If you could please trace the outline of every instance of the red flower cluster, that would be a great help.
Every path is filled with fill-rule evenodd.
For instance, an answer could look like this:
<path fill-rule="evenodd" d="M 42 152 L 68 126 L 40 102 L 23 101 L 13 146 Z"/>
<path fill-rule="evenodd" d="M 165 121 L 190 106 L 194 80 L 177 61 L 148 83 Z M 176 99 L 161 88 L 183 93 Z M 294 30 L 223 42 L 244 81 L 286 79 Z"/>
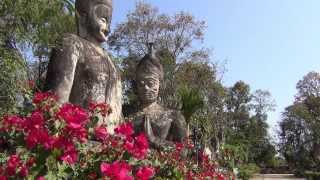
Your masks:
<path fill-rule="evenodd" d="M 25 138 L 26 143 L 28 148 L 32 149 L 33 148 L 39 144 L 44 146 L 47 149 L 51 148 L 50 147 L 49 141 L 50 143 L 50 136 L 48 131 L 46 127 L 45 126 L 45 120 L 43 115 L 40 111 L 36 111 L 32 113 L 30 117 L 27 118 L 24 124 Z"/>
<path fill-rule="evenodd" d="M 89 105 L 89 110 L 94 113 L 99 113 L 104 117 L 105 117 L 111 113 L 112 111 L 109 105 L 108 105 L 104 103 L 98 103 L 90 102 Z"/>
<path fill-rule="evenodd" d="M 0 180 L 4 179 L 8 179 L 5 177 L 10 177 L 14 176 L 18 174 L 20 177 L 24 177 L 28 176 L 29 172 L 29 169 L 34 165 L 34 161 L 30 161 L 33 159 L 29 159 L 26 164 L 20 159 L 19 155 L 13 154 L 15 155 L 11 155 L 8 160 L 5 168 L 1 167 L 0 170 Z"/>
<path fill-rule="evenodd" d="M 103 141 L 107 140 L 108 136 L 107 128 L 103 126 L 99 126 L 94 129 L 95 136 L 97 139 L 98 140 Z"/>
<path fill-rule="evenodd" d="M 40 144 L 47 148 L 48 149 L 49 148 L 49 144 L 48 143 L 50 140 L 49 132 L 45 126 L 45 120 L 42 113 L 39 111 L 34 111 L 31 115 L 30 117 L 25 118 L 21 118 L 17 116 L 8 116 L 3 119 L 2 124 L 2 130 L 5 130 L 6 132 L 10 132 L 14 130 L 17 131 L 22 132 L 25 134 L 25 138 L 26 142 L 28 148 L 33 149 L 36 145 Z"/>
<path fill-rule="evenodd" d="M 103 104 L 90 104 L 90 113 L 78 106 L 70 104 L 65 104 L 59 108 L 52 93 L 37 93 L 33 101 L 36 110 L 26 117 L 12 116 L 6 116 L 0 123 L 0 131 L 7 135 L 0 139 L 0 143 L 5 144 L 8 136 L 18 143 L 23 138 L 26 143 L 21 145 L 28 148 L 23 154 L 19 151 L 21 157 L 32 156 L 28 161 L 23 160 L 17 155 L 10 156 L 5 166 L 0 168 L 0 179 L 27 177 L 29 173 L 35 175 L 43 175 L 43 170 L 37 170 L 37 168 L 31 168 L 35 163 L 36 159 L 43 160 L 54 157 L 58 160 L 70 165 L 79 164 L 72 168 L 75 172 L 69 175 L 84 177 L 91 179 L 97 179 L 102 175 L 106 178 L 113 180 L 147 180 L 153 177 L 160 177 L 164 172 L 174 176 L 175 172 L 169 172 L 175 169 L 187 179 L 198 179 L 215 178 L 220 180 L 224 179 L 224 175 L 218 172 L 215 164 L 210 161 L 206 156 L 202 156 L 200 166 L 196 166 L 193 160 L 188 159 L 180 156 L 194 147 L 190 142 L 184 143 L 176 143 L 176 150 L 168 151 L 154 152 L 154 156 L 147 156 L 149 151 L 149 146 L 147 137 L 143 134 L 135 135 L 133 128 L 133 124 L 130 122 L 122 124 L 115 129 L 115 134 L 109 134 L 106 125 L 96 126 L 96 113 L 100 113 L 103 116 L 107 116 L 110 111 L 109 105 Z M 97 172 L 92 172 L 99 164 L 101 173 Z M 94 142 L 88 141 L 89 136 L 100 142 Z M 157 167 L 153 168 L 152 162 L 158 162 Z M 49 173 L 55 173 L 50 170 L 50 162 L 47 168 Z M 37 180 L 42 180 L 45 178 L 41 176 Z"/>
<path fill-rule="evenodd" d="M 131 166 L 125 162 L 117 161 L 111 164 L 103 163 L 102 163 L 100 167 L 101 173 L 105 176 L 109 177 L 112 180 L 133 180 L 133 178 L 134 177 L 130 176 L 131 168 Z"/>
<path fill-rule="evenodd" d="M 59 159 L 67 163 L 68 164 L 74 164 L 77 162 L 78 158 L 78 153 L 74 144 L 66 137 L 55 137 L 52 143 L 52 148 L 55 149 L 59 149 L 63 151 L 63 153 L 60 157 Z"/>
<path fill-rule="evenodd" d="M 14 115 L 12 116 L 5 116 L 2 121 L 1 127 L 1 131 L 4 131 L 9 132 L 14 130 L 17 131 L 22 131 L 24 129 L 24 125 L 25 119 L 19 117 L 19 116 Z"/>
<path fill-rule="evenodd" d="M 133 126 L 134 125 L 130 122 L 122 124 L 120 126 L 115 129 L 115 132 L 119 135 L 121 135 L 125 137 L 131 137 L 134 133 Z"/>
<path fill-rule="evenodd" d="M 43 92 L 37 92 L 39 93 L 35 93 L 33 100 L 34 105 L 35 104 L 39 104 L 49 99 L 50 98 L 54 97 L 52 93 L 51 92 L 47 92 L 41 93 Z"/>
<path fill-rule="evenodd" d="M 133 177 L 129 174 L 131 174 L 132 168 L 130 165 L 125 162 L 121 161 L 117 161 L 111 164 L 106 163 L 102 163 L 100 166 L 100 170 L 103 175 L 111 179 L 112 180 L 133 180 Z M 141 167 L 137 170 L 136 175 L 137 179 L 142 180 L 148 180 L 152 178 L 155 174 L 155 170 L 153 168 L 149 167 Z"/>
<path fill-rule="evenodd" d="M 133 156 L 138 159 L 143 159 L 146 157 L 149 147 L 148 141 L 146 136 L 144 135 L 146 134 L 141 134 L 133 138 L 129 137 L 126 140 L 124 146 L 125 149 Z"/>
<path fill-rule="evenodd" d="M 43 112 L 49 112 L 50 109 L 54 106 L 55 106 L 57 101 L 58 97 L 54 95 L 54 94 L 50 92 L 46 92 L 42 93 L 43 92 L 39 92 L 34 94 L 33 102 L 37 109 L 41 110 Z"/>
<path fill-rule="evenodd" d="M 155 172 L 154 168 L 150 167 L 143 167 L 139 168 L 136 174 L 137 178 L 140 180 L 148 180 L 154 176 Z"/>
<path fill-rule="evenodd" d="M 87 112 L 80 107 L 72 104 L 64 104 L 60 109 L 60 110 L 57 114 L 57 116 L 64 120 L 66 124 L 64 131 L 70 137 L 75 138 L 84 143 L 87 139 L 87 130 L 85 126 L 89 121 L 89 117 Z"/>
<path fill-rule="evenodd" d="M 116 127 L 115 132 L 123 138 L 125 143 L 123 145 L 124 149 L 130 153 L 133 156 L 138 159 L 143 159 L 146 157 L 149 147 L 148 140 L 144 133 L 137 136 L 134 136 L 133 124 L 130 122 L 122 124 L 117 128 Z"/>
<path fill-rule="evenodd" d="M 52 126 L 52 122 L 45 119 L 41 108 L 33 112 L 29 117 L 25 118 L 21 118 L 17 116 L 9 116 L 5 117 L 2 123 L 2 129 L 10 133 L 13 130 L 23 132 L 25 141 L 28 148 L 32 149 L 39 145 L 41 145 L 46 150 L 60 149 L 63 153 L 59 158 L 61 160 L 69 164 L 73 164 L 77 162 L 78 156 L 77 150 L 73 141 L 85 142 L 88 135 L 86 125 L 89 121 L 89 117 L 86 111 L 79 107 L 71 104 L 66 104 L 61 107 L 57 113 L 57 117 L 61 119 L 64 124 L 63 129 L 59 130 L 55 132 L 55 136 L 51 136 L 49 127 Z M 33 101 L 36 104 L 40 104 L 47 100 L 52 98 L 52 93 L 37 93 Z M 101 129 L 99 132 L 101 133 Z"/>

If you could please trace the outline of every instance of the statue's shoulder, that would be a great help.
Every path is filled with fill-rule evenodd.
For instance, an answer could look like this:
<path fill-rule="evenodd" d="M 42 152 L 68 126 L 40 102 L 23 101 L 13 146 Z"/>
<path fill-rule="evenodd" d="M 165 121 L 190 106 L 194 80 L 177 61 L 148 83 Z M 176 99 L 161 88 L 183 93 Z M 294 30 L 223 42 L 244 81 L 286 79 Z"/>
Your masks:
<path fill-rule="evenodd" d="M 181 112 L 181 111 L 174 109 L 170 109 L 168 110 L 167 110 L 170 114 L 172 117 L 179 118 L 179 119 L 183 118 L 184 120 L 184 117 L 182 113 Z"/>
<path fill-rule="evenodd" d="M 62 41 L 65 42 L 81 42 L 81 40 L 82 38 L 75 34 L 69 33 L 65 33 L 62 37 Z"/>
<path fill-rule="evenodd" d="M 83 42 L 82 38 L 75 34 L 69 33 L 64 34 L 58 41 L 58 45 L 57 48 L 60 49 L 78 48 L 79 49 L 83 47 Z"/>
<path fill-rule="evenodd" d="M 170 110 L 171 117 L 172 117 L 174 125 L 175 124 L 179 124 L 183 126 L 185 126 L 186 122 L 185 118 L 181 111 L 177 110 Z"/>
<path fill-rule="evenodd" d="M 133 121 L 134 121 L 141 118 L 145 116 L 145 113 L 142 111 L 136 111 L 132 113 L 128 116 L 128 119 L 132 120 Z"/>

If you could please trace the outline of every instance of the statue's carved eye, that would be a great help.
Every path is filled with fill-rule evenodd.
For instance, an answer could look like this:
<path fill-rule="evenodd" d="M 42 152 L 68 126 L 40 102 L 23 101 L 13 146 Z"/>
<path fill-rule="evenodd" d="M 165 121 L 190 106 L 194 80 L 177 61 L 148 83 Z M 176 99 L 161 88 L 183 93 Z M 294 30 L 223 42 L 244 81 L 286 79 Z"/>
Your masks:
<path fill-rule="evenodd" d="M 106 23 L 107 23 L 107 22 L 106 18 L 101 18 L 101 20 L 100 18 L 101 22 Z"/>
<path fill-rule="evenodd" d="M 144 81 L 140 81 L 140 84 L 143 85 L 146 83 Z"/>

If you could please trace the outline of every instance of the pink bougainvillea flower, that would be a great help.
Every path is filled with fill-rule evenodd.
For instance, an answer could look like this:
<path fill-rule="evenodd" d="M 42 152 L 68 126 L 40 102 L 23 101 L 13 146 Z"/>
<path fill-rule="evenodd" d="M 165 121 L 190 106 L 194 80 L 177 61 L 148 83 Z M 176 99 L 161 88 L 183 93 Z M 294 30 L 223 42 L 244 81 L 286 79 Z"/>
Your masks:
<path fill-rule="evenodd" d="M 12 131 L 10 130 L 14 129 L 18 131 L 22 131 L 24 129 L 24 125 L 25 121 L 24 119 L 18 116 L 14 115 L 10 116 L 5 116 L 2 121 L 2 130 L 7 131 Z"/>
<path fill-rule="evenodd" d="M 60 109 L 58 113 L 57 112 L 57 116 L 61 118 L 66 122 L 66 126 L 64 130 L 65 133 L 72 137 L 74 137 L 83 142 L 87 140 L 87 130 L 85 127 L 89 120 L 89 118 L 88 114 L 85 110 L 78 106 L 70 104 L 64 104 Z"/>
<path fill-rule="evenodd" d="M 15 175 L 17 168 L 21 165 L 21 161 L 19 156 L 17 155 L 11 155 L 9 158 L 8 162 L 7 163 L 6 173 L 10 176 L 11 176 Z"/>
<path fill-rule="evenodd" d="M 187 173 L 186 179 L 189 180 L 193 180 L 194 176 L 194 174 L 190 169 Z"/>
<path fill-rule="evenodd" d="M 152 178 L 154 176 L 155 172 L 154 168 L 150 167 L 142 167 L 140 168 L 139 168 L 136 174 L 137 178 L 140 180 L 148 180 Z"/>
<path fill-rule="evenodd" d="M 115 129 L 115 131 L 118 135 L 122 135 L 126 137 L 128 137 L 134 134 L 133 125 L 131 122 L 127 122 L 129 123 L 124 123 L 120 125 L 120 126 Z"/>
<path fill-rule="evenodd" d="M 32 130 L 36 130 L 40 129 L 44 127 L 45 120 L 42 112 L 38 111 L 33 111 L 35 112 L 32 112 L 31 116 L 26 119 L 25 124 L 25 130 L 28 131 Z"/>
<path fill-rule="evenodd" d="M 20 169 L 19 174 L 21 177 L 25 177 L 28 176 L 29 172 L 28 167 L 27 169 L 26 165 L 23 165 Z"/>
<path fill-rule="evenodd" d="M 58 113 L 57 112 L 58 117 L 62 118 L 66 123 L 72 127 L 79 127 L 86 124 L 88 122 L 89 118 L 88 114 L 85 110 L 78 106 L 71 104 L 64 104 L 60 109 Z"/>
<path fill-rule="evenodd" d="M 61 160 L 70 165 L 75 164 L 77 162 L 78 158 L 78 152 L 77 152 L 75 147 L 73 146 L 67 146 L 66 149 L 65 149 L 63 154 L 60 158 L 60 160 Z"/>
<path fill-rule="evenodd" d="M 57 136 L 53 137 L 52 138 L 52 148 L 60 149 L 63 150 L 68 148 L 72 148 L 70 147 L 74 146 L 72 142 L 64 137 L 60 136 L 56 137 Z"/>
<path fill-rule="evenodd" d="M 111 113 L 112 112 L 110 106 L 108 104 L 104 103 L 98 103 L 90 102 L 89 105 L 89 110 L 92 112 L 96 112 L 101 113 L 102 116 L 105 117 Z"/>
<path fill-rule="evenodd" d="M 219 180 L 224 180 L 225 178 L 223 174 L 219 174 L 217 175 L 218 179 Z"/>
<path fill-rule="evenodd" d="M 44 146 L 47 150 L 48 149 L 50 148 L 50 144 L 48 144 L 50 141 L 50 137 L 48 131 L 49 130 L 43 129 L 34 129 L 30 131 L 28 131 L 30 132 L 26 135 L 25 140 L 28 148 L 31 149 L 40 144 Z"/>
<path fill-rule="evenodd" d="M 129 174 L 131 171 L 131 166 L 125 162 L 124 162 L 117 161 L 112 164 L 103 163 L 100 165 L 100 169 L 103 175 L 108 177 L 112 180 L 133 180 L 133 177 Z"/>
<path fill-rule="evenodd" d="M 60 160 L 65 162 L 66 163 L 71 165 L 76 163 L 78 160 L 78 153 L 75 146 L 70 140 L 71 139 L 67 139 L 64 137 L 54 137 L 52 143 L 52 148 L 63 150 L 63 154 L 59 157 Z"/>
<path fill-rule="evenodd" d="M 38 92 L 36 93 L 35 94 L 33 100 L 33 102 L 34 104 L 38 104 L 46 100 L 49 100 L 47 99 L 51 97 L 53 98 L 57 98 L 50 92 Z"/>
<path fill-rule="evenodd" d="M 88 137 L 87 129 L 81 126 L 77 128 L 76 128 L 72 126 L 67 125 L 64 130 L 64 133 L 70 137 L 76 138 L 77 139 L 81 142 L 87 142 L 85 141 L 89 138 Z"/>
<path fill-rule="evenodd" d="M 46 179 L 42 176 L 41 176 L 36 179 L 38 180 L 44 180 Z"/>
<path fill-rule="evenodd" d="M 149 147 L 148 140 L 146 136 L 144 135 L 146 134 L 141 134 L 136 137 L 135 138 L 135 148 L 136 146 L 135 154 L 138 159 L 140 159 L 144 158 L 147 154 Z"/>
<path fill-rule="evenodd" d="M 137 136 L 132 139 L 133 138 L 127 138 L 124 144 L 124 148 L 131 154 L 136 158 L 139 159 L 144 159 L 147 154 L 149 147 L 148 141 L 146 136 L 143 133 Z"/>
<path fill-rule="evenodd" d="M 182 143 L 177 143 L 175 144 L 176 150 L 180 152 L 184 147 L 184 144 Z"/>
<path fill-rule="evenodd" d="M 108 135 L 107 128 L 103 126 L 98 126 L 100 127 L 96 127 L 94 130 L 95 137 L 99 140 L 104 141 L 107 139 Z"/>
<path fill-rule="evenodd" d="M 30 168 L 36 163 L 36 159 L 33 157 L 31 157 L 27 160 L 26 165 L 29 169 Z"/>

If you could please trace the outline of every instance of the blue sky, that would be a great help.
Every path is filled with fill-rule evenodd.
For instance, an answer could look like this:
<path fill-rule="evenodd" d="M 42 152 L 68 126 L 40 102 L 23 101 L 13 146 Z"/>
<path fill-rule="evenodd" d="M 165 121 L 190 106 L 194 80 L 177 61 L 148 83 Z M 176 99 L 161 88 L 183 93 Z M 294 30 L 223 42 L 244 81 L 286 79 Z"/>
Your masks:
<path fill-rule="evenodd" d="M 302 77 L 310 71 L 318 71 L 320 67 L 320 0 L 314 0 L 209 0 L 144 0 L 158 7 L 161 12 L 172 14 L 179 11 L 187 11 L 193 14 L 197 19 L 206 21 L 208 26 L 205 37 L 204 46 L 213 49 L 212 61 L 220 61 L 227 60 L 226 67 L 228 70 L 223 79 L 225 85 L 230 86 L 240 79 L 251 85 L 252 90 L 260 89 L 269 90 L 276 101 L 277 105 L 276 111 L 269 114 L 268 121 L 271 127 L 273 133 L 277 124 L 280 119 L 280 115 L 284 108 L 292 103 L 296 92 L 295 85 Z M 128 11 L 133 10 L 136 1 L 132 0 L 114 0 L 114 13 L 113 24 L 116 24 L 124 20 Z"/>

